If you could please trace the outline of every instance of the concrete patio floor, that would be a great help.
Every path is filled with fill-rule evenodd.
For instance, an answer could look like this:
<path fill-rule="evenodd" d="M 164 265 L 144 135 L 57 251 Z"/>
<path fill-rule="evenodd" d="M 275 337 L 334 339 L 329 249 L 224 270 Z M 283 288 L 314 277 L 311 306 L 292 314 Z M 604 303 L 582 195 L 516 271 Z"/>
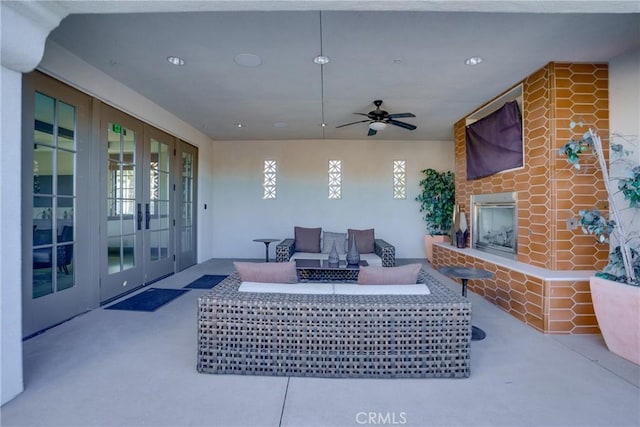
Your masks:
<path fill-rule="evenodd" d="M 24 365 L 25 391 L 0 409 L 0 425 L 5 426 L 349 426 L 376 425 L 445 426 L 640 426 L 640 367 L 609 353 L 600 335 L 543 335 L 471 292 L 469 296 L 473 304 L 473 323 L 487 332 L 487 339 L 471 343 L 471 377 L 464 379 L 337 379 L 270 377 L 199 374 L 196 370 L 196 299 L 208 290 L 192 290 L 153 313 L 96 309 L 53 328 L 24 342 Z M 233 271 L 232 260 L 210 260 L 153 284 L 154 288 L 180 288 L 204 274 L 227 274 Z M 446 283 L 458 292 L 461 285 L 441 276 Z"/>

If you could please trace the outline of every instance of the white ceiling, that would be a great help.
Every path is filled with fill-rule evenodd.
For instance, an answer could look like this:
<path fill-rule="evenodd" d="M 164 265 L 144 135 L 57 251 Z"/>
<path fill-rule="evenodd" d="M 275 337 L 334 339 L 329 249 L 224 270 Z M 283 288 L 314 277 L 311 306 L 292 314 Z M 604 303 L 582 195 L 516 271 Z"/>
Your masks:
<path fill-rule="evenodd" d="M 338 125 L 363 119 L 353 113 L 371 111 L 375 98 L 384 100 L 383 108 L 391 113 L 413 112 L 416 118 L 399 119 L 419 126 L 414 132 L 391 126 L 370 138 L 396 140 L 451 140 L 454 122 L 551 61 L 568 62 L 603 62 L 640 45 L 640 13 L 590 14 L 496 13 L 409 11 L 298 11 L 245 11 L 161 13 L 84 14 L 67 16 L 50 37 L 57 43 L 215 139 L 228 140 L 293 139 L 364 139 L 367 132 L 367 123 L 336 129 Z M 237 65 L 233 58 L 240 53 L 256 54 L 262 59 L 262 65 L 252 68 Z M 322 67 L 311 61 L 321 50 L 332 62 Z M 172 66 L 166 59 L 168 55 L 178 55 L 187 62 L 183 67 Z M 478 55 L 484 60 L 476 67 L 465 66 L 465 58 Z M 285 123 L 287 127 L 275 127 L 275 123 Z"/>

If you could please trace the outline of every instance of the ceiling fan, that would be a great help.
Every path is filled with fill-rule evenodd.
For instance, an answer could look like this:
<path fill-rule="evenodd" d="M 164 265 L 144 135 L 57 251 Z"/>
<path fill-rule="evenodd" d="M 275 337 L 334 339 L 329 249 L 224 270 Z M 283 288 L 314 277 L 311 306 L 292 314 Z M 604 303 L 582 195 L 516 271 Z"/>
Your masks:
<path fill-rule="evenodd" d="M 381 100 L 376 100 L 372 103 L 376 106 L 376 109 L 367 113 L 353 113 L 356 114 L 368 117 L 366 120 L 362 120 L 338 126 L 335 128 L 339 128 L 359 123 L 369 122 L 368 136 L 376 135 L 377 131 L 384 129 L 389 124 L 401 127 L 410 130 L 415 130 L 417 126 L 401 121 L 395 120 L 396 118 L 417 117 L 412 113 L 402 113 L 390 114 L 386 111 L 382 110 L 380 107 L 383 101 Z"/>

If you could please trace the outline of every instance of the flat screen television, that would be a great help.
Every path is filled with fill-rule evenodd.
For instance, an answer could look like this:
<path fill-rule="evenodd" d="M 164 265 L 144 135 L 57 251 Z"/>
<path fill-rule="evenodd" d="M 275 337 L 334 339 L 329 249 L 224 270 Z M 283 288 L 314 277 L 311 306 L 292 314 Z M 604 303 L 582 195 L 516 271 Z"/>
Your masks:
<path fill-rule="evenodd" d="M 517 101 L 507 102 L 499 109 L 475 122 L 466 126 L 466 144 L 467 180 L 482 178 L 506 170 L 522 167 L 524 162 L 523 155 L 523 139 L 522 118 Z"/>

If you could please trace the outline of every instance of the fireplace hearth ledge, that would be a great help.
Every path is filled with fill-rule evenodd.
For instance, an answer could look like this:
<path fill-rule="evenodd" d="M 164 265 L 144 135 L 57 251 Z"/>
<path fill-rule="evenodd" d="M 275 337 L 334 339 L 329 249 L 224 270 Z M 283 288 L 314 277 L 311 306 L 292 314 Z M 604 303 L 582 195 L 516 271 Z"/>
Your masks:
<path fill-rule="evenodd" d="M 445 249 L 463 254 L 507 268 L 514 271 L 529 275 L 548 281 L 586 280 L 590 277 L 595 275 L 596 270 L 550 270 L 534 266 L 482 251 L 470 248 L 458 248 L 448 243 L 436 243 L 435 245 L 442 247 Z"/>

